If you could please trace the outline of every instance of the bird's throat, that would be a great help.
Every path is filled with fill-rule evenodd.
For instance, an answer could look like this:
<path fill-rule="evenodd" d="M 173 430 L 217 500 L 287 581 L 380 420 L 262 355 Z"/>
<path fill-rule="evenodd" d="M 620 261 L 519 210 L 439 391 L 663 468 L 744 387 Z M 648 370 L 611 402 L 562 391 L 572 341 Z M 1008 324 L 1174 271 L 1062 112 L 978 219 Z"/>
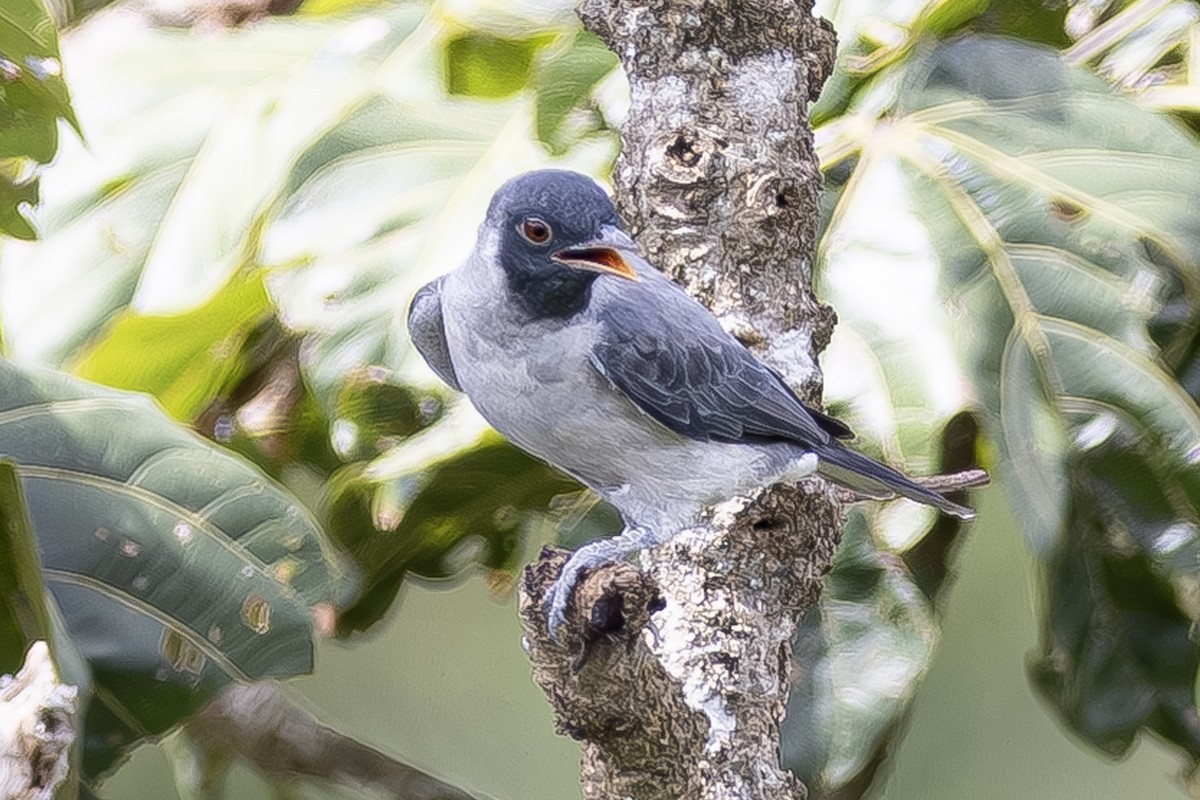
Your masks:
<path fill-rule="evenodd" d="M 583 311 L 590 301 L 592 285 L 599 275 L 593 273 L 565 268 L 546 274 L 536 274 L 514 271 L 508 273 L 508 287 L 521 309 L 532 319 L 568 319 Z"/>

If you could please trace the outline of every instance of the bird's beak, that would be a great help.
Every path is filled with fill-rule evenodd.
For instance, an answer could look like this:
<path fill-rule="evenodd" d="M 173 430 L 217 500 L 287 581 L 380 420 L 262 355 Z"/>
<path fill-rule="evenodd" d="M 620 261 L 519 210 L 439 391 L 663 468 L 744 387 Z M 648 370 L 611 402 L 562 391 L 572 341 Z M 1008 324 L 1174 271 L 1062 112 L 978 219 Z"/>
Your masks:
<path fill-rule="evenodd" d="M 553 254 L 553 260 L 570 267 L 609 274 L 636 282 L 641 280 L 633 264 L 644 261 L 638 253 L 636 245 L 628 235 L 614 226 L 607 226 L 601 229 L 601 235 L 595 239 L 582 245 L 561 250 Z"/>

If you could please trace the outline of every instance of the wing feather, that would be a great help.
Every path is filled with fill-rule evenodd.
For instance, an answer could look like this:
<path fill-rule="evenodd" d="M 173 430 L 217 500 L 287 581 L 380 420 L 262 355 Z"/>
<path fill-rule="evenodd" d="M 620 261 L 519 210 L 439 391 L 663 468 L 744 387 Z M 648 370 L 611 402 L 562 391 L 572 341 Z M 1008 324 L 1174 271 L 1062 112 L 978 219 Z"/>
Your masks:
<path fill-rule="evenodd" d="M 827 443 L 834 437 L 850 436 L 847 426 L 804 405 L 779 376 L 721 328 L 714 317 L 676 288 L 658 284 L 652 296 L 624 295 L 622 302 L 608 303 L 597 312 L 601 335 L 590 356 L 594 367 L 641 410 L 675 432 L 694 439 L 738 442 L 753 440 L 790 440 L 810 447 Z"/>
<path fill-rule="evenodd" d="M 451 358 L 443 324 L 441 289 L 444 278 L 439 278 L 422 287 L 414 296 L 409 308 L 408 327 L 413 344 L 433 371 L 446 383 L 456 390 L 462 391 Z"/>

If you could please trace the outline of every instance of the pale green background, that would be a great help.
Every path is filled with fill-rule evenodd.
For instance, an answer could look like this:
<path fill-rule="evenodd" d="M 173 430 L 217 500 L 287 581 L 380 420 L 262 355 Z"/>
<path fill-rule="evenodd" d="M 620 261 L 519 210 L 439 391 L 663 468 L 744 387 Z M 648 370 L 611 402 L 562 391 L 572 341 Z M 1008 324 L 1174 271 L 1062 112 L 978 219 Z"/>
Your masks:
<path fill-rule="evenodd" d="M 1029 688 L 1024 671 L 1025 655 L 1036 645 L 1032 562 L 997 489 L 979 494 L 981 515 L 964 548 L 945 617 L 943 639 L 930 674 L 919 690 L 909 731 L 895 756 L 882 796 L 889 800 L 1151 800 L 1185 798 L 1176 777 L 1181 761 L 1152 739 L 1143 741 L 1131 758 L 1114 766 L 1065 737 Z M 326 643 L 319 652 L 317 674 L 294 684 L 334 726 L 471 788 L 505 800 L 572 800 L 579 797 L 576 743 L 553 735 L 550 711 L 530 679 L 512 603 L 492 603 L 481 580 L 475 580 L 450 590 L 411 585 L 392 617 L 372 636 L 348 646 Z M 105 786 L 104 796 L 113 800 L 168 800 L 173 797 L 168 763 L 158 749 L 146 747 Z M 252 800 L 269 797 L 266 787 L 243 770 L 230 786 L 229 798 Z M 303 797 L 348 797 L 350 793 L 305 789 Z"/>

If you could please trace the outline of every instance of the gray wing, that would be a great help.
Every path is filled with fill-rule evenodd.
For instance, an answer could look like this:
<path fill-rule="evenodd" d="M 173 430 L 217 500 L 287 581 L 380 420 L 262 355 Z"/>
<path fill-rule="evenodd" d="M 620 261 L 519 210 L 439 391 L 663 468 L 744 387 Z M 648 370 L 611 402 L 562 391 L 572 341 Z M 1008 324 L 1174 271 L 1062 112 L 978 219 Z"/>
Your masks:
<path fill-rule="evenodd" d="M 462 391 L 453 366 L 444 330 L 441 297 L 441 289 L 444 278 L 439 278 L 422 287 L 414 296 L 408 311 L 408 327 L 413 344 L 434 372 L 445 382 L 456 390 Z"/>
<path fill-rule="evenodd" d="M 852 434 L 844 424 L 804 405 L 777 374 L 726 332 L 708 311 L 674 286 L 656 281 L 637 285 L 604 303 L 597 313 L 601 334 L 591 354 L 592 365 L 644 412 L 673 431 L 690 438 L 722 441 L 789 440 L 811 448 Z"/>

